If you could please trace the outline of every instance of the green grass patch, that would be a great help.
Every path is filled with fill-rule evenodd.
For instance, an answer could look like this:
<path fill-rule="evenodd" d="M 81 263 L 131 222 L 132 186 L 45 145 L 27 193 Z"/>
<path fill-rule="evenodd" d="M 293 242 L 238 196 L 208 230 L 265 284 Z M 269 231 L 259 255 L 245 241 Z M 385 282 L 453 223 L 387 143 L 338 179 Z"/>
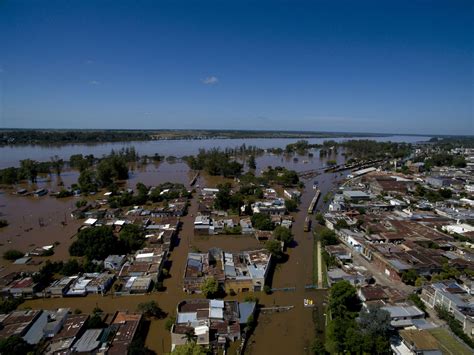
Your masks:
<path fill-rule="evenodd" d="M 319 238 L 319 237 L 317 233 L 313 233 L 313 275 L 312 281 L 313 279 L 313 285 L 316 285 L 318 282 L 318 261 L 317 242 Z"/>
<path fill-rule="evenodd" d="M 317 241 L 321 241 L 321 237 L 318 232 L 325 227 L 318 226 L 313 232 L 313 284 L 317 284 L 319 280 L 318 275 L 318 262 Z M 322 284 L 324 288 L 328 287 L 327 272 L 327 265 L 323 255 L 321 255 L 322 261 L 321 259 L 322 271 Z M 323 254 L 324 250 L 322 243 L 321 244 L 321 254 Z"/>
<path fill-rule="evenodd" d="M 430 329 L 429 332 L 438 340 L 441 349 L 443 353 L 455 355 L 468 355 L 472 353 L 468 346 L 461 342 L 457 339 L 447 330 L 443 328 L 438 328 L 434 329 Z"/>

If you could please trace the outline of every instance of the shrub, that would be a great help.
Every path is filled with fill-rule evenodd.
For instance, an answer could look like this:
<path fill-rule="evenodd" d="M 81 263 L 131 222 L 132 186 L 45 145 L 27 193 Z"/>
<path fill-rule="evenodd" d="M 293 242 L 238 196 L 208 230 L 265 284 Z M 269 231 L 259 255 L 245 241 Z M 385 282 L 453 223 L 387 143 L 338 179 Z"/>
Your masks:
<path fill-rule="evenodd" d="M 418 295 L 414 293 L 415 294 L 412 294 L 407 298 L 411 301 L 421 310 L 424 312 L 426 312 L 426 307 L 425 305 Z"/>
<path fill-rule="evenodd" d="M 176 317 L 172 316 L 168 318 L 167 319 L 165 322 L 165 328 L 167 331 L 171 331 L 172 326 L 173 326 L 176 321 Z"/>
<path fill-rule="evenodd" d="M 204 282 L 201 287 L 202 292 L 206 298 L 211 298 L 215 296 L 218 292 L 219 291 L 219 287 L 218 283 L 216 279 L 212 277 L 208 277 Z"/>
<path fill-rule="evenodd" d="M 9 297 L 0 301 L 0 313 L 5 314 L 9 313 L 14 310 L 22 303 L 23 303 L 23 298 L 15 298 Z"/>
<path fill-rule="evenodd" d="M 147 302 L 139 303 L 137 307 L 137 310 L 142 313 L 146 316 L 148 317 L 159 318 L 164 318 L 164 316 L 166 316 L 165 312 L 162 310 L 156 302 L 152 300 Z"/>
<path fill-rule="evenodd" d="M 80 200 L 76 201 L 75 205 L 77 209 L 78 208 L 83 207 L 87 205 L 87 200 Z"/>
<path fill-rule="evenodd" d="M 5 260 L 14 261 L 24 256 L 24 253 L 18 250 L 12 249 L 11 249 L 4 252 L 3 257 Z"/>

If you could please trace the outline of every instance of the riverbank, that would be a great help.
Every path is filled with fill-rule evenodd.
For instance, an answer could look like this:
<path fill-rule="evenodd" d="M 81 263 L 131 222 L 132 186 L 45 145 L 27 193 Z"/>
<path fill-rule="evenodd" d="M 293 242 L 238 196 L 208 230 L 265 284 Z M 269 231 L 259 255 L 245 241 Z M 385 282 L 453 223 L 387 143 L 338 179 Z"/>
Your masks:
<path fill-rule="evenodd" d="M 0 129 L 2 136 L 0 139 L 0 145 L 20 145 L 24 144 L 49 145 L 75 144 L 82 143 L 104 143 L 124 141 L 159 140 L 191 140 L 214 139 L 237 139 L 260 138 L 270 139 L 277 138 L 293 138 L 297 139 L 308 138 L 324 138 L 345 137 L 349 138 L 366 137 L 376 137 L 391 136 L 395 134 L 379 133 L 360 133 L 338 132 L 294 131 L 250 130 L 202 130 L 180 129 L 159 129 L 155 130 L 125 129 L 121 130 L 105 129 L 21 129 L 5 129 Z"/>

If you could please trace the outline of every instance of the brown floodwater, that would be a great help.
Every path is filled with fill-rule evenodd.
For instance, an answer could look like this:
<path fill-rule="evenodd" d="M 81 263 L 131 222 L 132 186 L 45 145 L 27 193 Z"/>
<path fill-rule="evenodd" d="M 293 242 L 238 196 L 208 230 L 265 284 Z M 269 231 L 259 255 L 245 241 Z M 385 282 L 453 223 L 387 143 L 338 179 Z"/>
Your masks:
<path fill-rule="evenodd" d="M 16 195 L 12 195 L 10 191 L 3 191 L 0 195 L 0 211 L 2 218 L 7 220 L 9 225 L 1 229 L 0 234 L 0 254 L 2 255 L 7 249 L 17 249 L 23 252 L 27 252 L 37 247 L 49 245 L 59 241 L 59 245 L 55 249 L 55 254 L 50 258 L 53 260 L 63 260 L 68 257 L 68 248 L 81 222 L 74 220 L 70 217 L 70 213 L 75 207 L 75 199 L 72 198 L 60 199 L 53 198 L 46 196 L 38 198 L 32 197 L 21 197 Z M 31 266 L 23 265 L 14 265 L 7 261 L 1 259 L 0 264 L 9 271 L 16 271 L 31 270 Z M 44 258 L 36 257 L 35 260 L 44 260 Z"/>
<path fill-rule="evenodd" d="M 295 291 L 277 291 L 270 295 L 260 293 L 256 295 L 263 306 L 295 306 L 290 311 L 260 315 L 259 325 L 251 339 L 246 352 L 252 354 L 306 354 L 317 332 L 313 320 L 313 309 L 303 307 L 303 298 L 312 298 L 316 304 L 316 318 L 320 320 L 323 316 L 323 303 L 325 299 L 325 290 L 305 290 L 305 286 L 312 283 L 313 235 L 302 231 L 307 208 L 314 193 L 312 187 L 314 179 L 318 181 L 323 196 L 336 186 L 335 181 L 343 176 L 339 174 L 322 174 L 307 181 L 299 212 L 294 213 L 295 222 L 293 229 L 296 245 L 287 251 L 289 257 L 287 262 L 276 267 L 271 285 L 275 288 L 294 287 Z M 193 221 L 197 211 L 197 196 L 192 199 L 188 215 L 183 218 L 183 228 L 179 236 L 179 242 L 170 255 L 170 277 L 164 281 L 165 291 L 142 296 L 123 296 L 119 297 L 91 295 L 83 298 L 39 299 L 27 301 L 21 307 L 53 309 L 59 307 L 79 308 L 84 312 L 90 312 L 97 306 L 108 312 L 119 310 L 135 310 L 139 302 L 155 299 L 166 313 L 174 314 L 178 302 L 183 299 L 200 295 L 189 296 L 182 291 L 184 270 L 187 254 L 192 246 L 204 251 L 214 246 L 230 251 L 239 251 L 265 247 L 251 236 L 193 236 Z M 80 223 L 70 218 L 70 211 L 74 208 L 75 198 L 58 199 L 47 196 L 39 198 L 16 196 L 5 190 L 0 196 L 0 212 L 11 224 L 0 231 L 0 252 L 13 248 L 25 251 L 40 246 L 60 242 L 52 259 L 63 260 L 68 258 L 67 249 Z M 133 188 L 138 181 L 153 186 L 166 181 L 180 182 L 188 186 L 192 173 L 183 162 L 162 163 L 135 167 L 127 184 Z M 257 172 L 268 166 L 283 166 L 299 171 L 318 169 L 326 165 L 326 160 L 336 158 L 339 163 L 345 159 L 341 154 L 320 159 L 316 154 L 314 158 L 298 157 L 297 163 L 292 157 L 265 155 L 257 158 Z M 170 334 L 164 329 L 164 320 L 153 320 L 145 344 L 159 354 L 170 351 Z M 226 181 L 236 184 L 233 180 L 208 176 L 204 174 L 196 182 L 201 186 L 213 186 Z M 39 266 L 16 266 L 2 260 L 2 275 L 14 270 L 33 270 Z M 57 182 L 55 175 L 40 180 L 38 186 L 55 189 Z M 65 186 L 74 183 L 78 172 L 66 171 L 62 176 Z M 241 294 L 228 299 L 244 299 L 247 295 Z M 41 220 L 45 227 L 39 226 Z"/>
<path fill-rule="evenodd" d="M 68 160 L 71 155 L 80 153 L 84 155 L 92 154 L 97 157 L 109 154 L 112 150 L 119 151 L 124 148 L 134 147 L 139 154 L 152 156 L 155 154 L 181 157 L 187 155 L 192 155 L 197 154 L 199 149 L 206 149 L 217 148 L 221 149 L 241 147 L 244 143 L 247 147 L 253 146 L 265 149 L 268 148 L 284 148 L 288 144 L 294 143 L 299 139 L 289 138 L 263 138 L 243 139 L 239 139 L 164 140 L 129 142 L 100 143 L 52 145 L 10 145 L 0 146 L 0 168 L 4 168 L 12 166 L 19 166 L 19 161 L 27 158 L 39 161 L 49 161 L 51 157 L 58 156 L 62 159 Z M 367 139 L 379 141 L 405 142 L 411 143 L 429 140 L 432 137 L 395 135 L 393 136 L 373 137 L 359 137 L 351 139 Z M 345 141 L 352 138 L 346 137 L 336 137 L 334 138 L 310 138 L 306 140 L 311 144 L 321 144 L 326 140 Z"/>

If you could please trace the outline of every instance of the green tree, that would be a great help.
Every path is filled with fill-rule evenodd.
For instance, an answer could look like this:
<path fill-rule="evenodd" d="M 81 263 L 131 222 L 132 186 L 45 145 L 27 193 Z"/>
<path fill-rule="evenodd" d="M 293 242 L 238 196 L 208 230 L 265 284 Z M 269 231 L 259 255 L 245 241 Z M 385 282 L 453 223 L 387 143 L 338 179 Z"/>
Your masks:
<path fill-rule="evenodd" d="M 85 256 L 90 260 L 104 260 L 108 255 L 120 253 L 120 245 L 118 239 L 114 236 L 112 228 L 108 226 L 102 226 L 98 227 L 95 227 L 82 230 L 78 233 L 77 238 L 69 247 L 69 251 L 72 256 Z"/>
<path fill-rule="evenodd" d="M 424 303 L 416 293 L 412 293 L 414 294 L 410 294 L 409 298 L 408 296 L 408 300 L 409 300 L 415 304 L 418 308 L 424 312 L 426 312 L 426 306 Z"/>
<path fill-rule="evenodd" d="M 175 323 L 176 321 L 176 317 L 174 316 L 170 316 L 172 317 L 167 318 L 165 322 L 165 328 L 167 331 L 171 331 L 172 327 Z"/>
<path fill-rule="evenodd" d="M 140 182 L 136 184 L 137 193 L 135 197 L 134 198 L 134 204 L 141 205 L 146 203 L 148 199 L 148 195 L 149 189 L 142 183 Z"/>
<path fill-rule="evenodd" d="M 102 319 L 101 315 L 99 313 L 95 313 L 87 320 L 86 324 L 86 328 L 89 329 L 97 329 L 104 328 L 107 326 L 105 322 Z"/>
<path fill-rule="evenodd" d="M 80 171 L 82 171 L 88 168 L 92 167 L 93 164 L 95 159 L 93 155 L 88 155 L 84 157 L 82 154 L 74 154 L 76 155 L 71 155 L 69 159 L 69 165 L 73 168 L 77 169 Z"/>
<path fill-rule="evenodd" d="M 277 260 L 282 258 L 283 254 L 280 241 L 275 240 L 270 240 L 266 242 L 265 246 L 272 256 L 276 258 Z"/>
<path fill-rule="evenodd" d="M 219 290 L 219 286 L 217 280 L 213 277 L 208 277 L 201 286 L 201 290 L 205 297 L 207 298 L 211 298 L 215 297 Z"/>
<path fill-rule="evenodd" d="M 366 309 L 362 310 L 359 315 L 358 322 L 362 332 L 369 335 L 371 338 L 375 338 L 377 336 L 381 336 L 388 339 L 391 327 L 390 323 L 391 319 L 389 311 L 382 309 L 378 306 L 371 305 Z"/>
<path fill-rule="evenodd" d="M 285 206 L 286 208 L 289 212 L 293 212 L 297 211 L 298 205 L 297 201 L 296 201 L 293 199 L 286 199 L 285 202 Z"/>
<path fill-rule="evenodd" d="M 78 184 L 82 192 L 88 193 L 89 192 L 93 192 L 97 191 L 97 186 L 96 177 L 96 173 L 89 169 L 85 169 L 81 171 L 81 172 L 78 179 Z"/>
<path fill-rule="evenodd" d="M 347 220 L 342 219 L 338 219 L 336 223 L 335 228 L 339 230 L 340 229 L 347 229 L 349 226 L 347 222 L 345 221 Z"/>
<path fill-rule="evenodd" d="M 418 277 L 418 276 L 417 272 L 413 269 L 409 269 L 408 271 L 403 272 L 401 278 L 403 282 L 409 285 L 414 285 Z"/>
<path fill-rule="evenodd" d="M 356 313 L 360 311 L 360 301 L 357 296 L 355 287 L 350 284 L 349 282 L 344 280 L 334 283 L 330 289 L 328 306 L 333 318 L 341 318 L 346 319 L 349 317 L 354 317 Z"/>
<path fill-rule="evenodd" d="M 123 156 L 117 155 L 113 153 L 106 158 L 102 159 L 97 166 L 97 178 L 99 182 L 102 187 L 106 187 L 112 184 L 116 180 L 123 180 L 128 179 L 128 170 L 127 159 Z"/>
<path fill-rule="evenodd" d="M 54 170 L 58 177 L 60 176 L 63 168 L 64 167 L 64 163 L 63 159 L 60 159 L 59 156 L 55 155 L 55 156 L 51 158 L 51 166 Z"/>
<path fill-rule="evenodd" d="M 467 165 L 466 160 L 464 156 L 457 156 L 453 158 L 453 162 L 452 163 L 454 167 L 461 168 L 465 168 Z"/>
<path fill-rule="evenodd" d="M 314 339 L 314 340 L 311 346 L 311 350 L 313 354 L 318 355 L 325 355 L 326 353 L 325 347 L 323 341 L 319 339 Z"/>
<path fill-rule="evenodd" d="M 18 298 L 8 297 L 0 300 L 0 313 L 5 314 L 7 314 L 14 310 L 16 310 L 18 306 L 24 302 L 23 298 L 22 297 Z"/>
<path fill-rule="evenodd" d="M 53 275 L 61 271 L 63 265 L 62 261 L 56 262 L 52 262 L 48 259 L 43 265 L 38 272 L 33 274 L 33 278 L 34 282 L 36 282 L 44 286 L 48 285 L 51 281 L 53 277 Z"/>
<path fill-rule="evenodd" d="M 248 318 L 246 323 L 245 330 L 247 333 L 251 333 L 255 328 L 257 324 L 257 323 L 252 313 Z"/>
<path fill-rule="evenodd" d="M 86 206 L 87 204 L 87 200 L 82 200 L 84 199 L 76 201 L 75 206 L 77 207 L 75 208 L 80 208 Z"/>
<path fill-rule="evenodd" d="M 216 195 L 215 199 L 214 204 L 217 209 L 223 210 L 227 210 L 230 208 L 231 194 L 231 185 L 230 183 L 226 183 L 224 184 L 220 184 L 216 187 L 220 190 L 219 191 Z"/>
<path fill-rule="evenodd" d="M 422 185 L 418 184 L 417 184 L 415 188 L 415 194 L 418 196 L 424 196 L 426 194 L 426 190 Z"/>
<path fill-rule="evenodd" d="M 139 303 L 137 307 L 137 310 L 142 313 L 147 317 L 149 317 L 161 319 L 165 317 L 166 317 L 166 313 L 159 307 L 159 305 L 153 300 L 147 302 Z"/>
<path fill-rule="evenodd" d="M 35 161 L 30 159 L 20 160 L 20 170 L 22 171 L 23 175 L 27 177 L 27 178 L 31 183 L 35 183 L 37 179 L 38 171 L 38 163 Z"/>
<path fill-rule="evenodd" d="M 355 328 L 355 321 L 352 319 L 345 319 L 338 317 L 333 317 L 333 319 L 329 321 L 326 330 L 326 343 L 325 341 L 326 349 L 332 354 L 336 354 L 343 353 L 346 348 L 346 333 L 349 328 Z"/>
<path fill-rule="evenodd" d="M 98 164 L 97 169 L 97 179 L 99 183 L 102 187 L 106 187 L 112 184 L 113 182 L 114 172 L 109 160 L 104 159 Z"/>
<path fill-rule="evenodd" d="M 143 245 L 145 241 L 145 237 L 143 229 L 139 226 L 134 224 L 126 224 L 122 229 L 119 234 L 119 238 L 123 245 L 126 253 L 140 249 Z"/>
<path fill-rule="evenodd" d="M 29 344 L 21 337 L 17 335 L 14 335 L 7 338 L 0 340 L 0 354 L 6 354 L 25 355 L 33 351 L 33 346 Z"/>
<path fill-rule="evenodd" d="M 255 229 L 262 230 L 272 230 L 274 229 L 274 225 L 272 221 L 270 216 L 265 214 L 260 213 L 256 213 L 252 215 L 251 220 L 252 224 Z"/>
<path fill-rule="evenodd" d="M 127 354 L 128 355 L 155 355 L 156 353 L 145 346 L 145 342 L 142 336 L 138 336 L 137 338 L 132 341 L 128 349 Z"/>
<path fill-rule="evenodd" d="M 291 232 L 288 228 L 280 226 L 277 226 L 273 232 L 273 234 L 276 240 L 282 241 L 285 245 L 289 245 L 293 240 L 293 237 Z"/>
<path fill-rule="evenodd" d="M 319 235 L 321 239 L 322 246 L 333 245 L 335 245 L 339 243 L 339 242 L 334 231 L 333 231 L 328 228 L 324 227 L 320 230 Z"/>
<path fill-rule="evenodd" d="M 82 271 L 82 267 L 76 259 L 70 259 L 65 263 L 64 263 L 60 272 L 62 275 L 69 276 L 75 275 Z"/>
<path fill-rule="evenodd" d="M 20 181 L 19 180 L 23 178 L 21 170 L 17 168 L 13 167 L 11 167 L 0 170 L 0 182 L 1 184 L 10 185 L 15 184 Z"/>
<path fill-rule="evenodd" d="M 351 322 L 352 327 L 348 327 L 345 331 L 344 338 L 344 348 L 350 350 L 351 353 L 362 353 L 362 349 L 364 346 L 364 336 L 358 328 L 357 330 L 356 323 L 352 321 Z"/>
<path fill-rule="evenodd" d="M 324 225 L 325 223 L 324 215 L 320 212 L 318 212 L 317 214 L 316 212 L 315 218 L 317 222 L 321 225 Z"/>
<path fill-rule="evenodd" d="M 427 281 L 428 280 L 424 277 L 418 277 L 415 282 L 415 286 L 418 287 L 422 287 Z"/>
<path fill-rule="evenodd" d="M 443 188 L 439 190 L 439 194 L 445 199 L 450 199 L 452 196 L 452 191 L 449 189 L 445 189 Z"/>
<path fill-rule="evenodd" d="M 254 155 L 250 155 L 248 161 L 248 165 L 249 169 L 255 170 L 256 168 L 256 162 L 255 157 Z"/>

